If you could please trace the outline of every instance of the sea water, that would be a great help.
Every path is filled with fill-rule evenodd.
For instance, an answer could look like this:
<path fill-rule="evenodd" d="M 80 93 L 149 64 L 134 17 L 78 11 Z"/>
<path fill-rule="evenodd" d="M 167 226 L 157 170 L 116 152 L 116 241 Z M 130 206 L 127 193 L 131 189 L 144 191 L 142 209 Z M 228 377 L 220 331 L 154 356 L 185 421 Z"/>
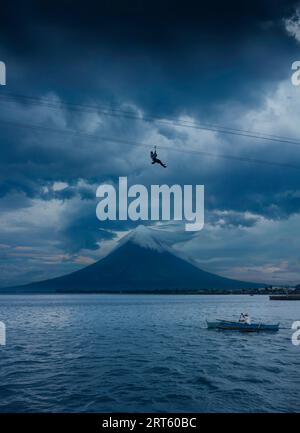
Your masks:
<path fill-rule="evenodd" d="M 270 301 L 267 296 L 127 295 L 1 295 L 0 300 L 0 320 L 6 324 L 6 346 L 0 346 L 0 412 L 65 412 L 146 411 L 245 412 L 300 411 L 300 347 L 292 344 L 292 323 L 300 318 L 300 302 Z M 205 320 L 224 319 L 236 319 L 241 312 L 248 312 L 254 320 L 272 323 L 280 322 L 283 328 L 277 333 L 242 333 L 234 331 L 207 330 Z"/>

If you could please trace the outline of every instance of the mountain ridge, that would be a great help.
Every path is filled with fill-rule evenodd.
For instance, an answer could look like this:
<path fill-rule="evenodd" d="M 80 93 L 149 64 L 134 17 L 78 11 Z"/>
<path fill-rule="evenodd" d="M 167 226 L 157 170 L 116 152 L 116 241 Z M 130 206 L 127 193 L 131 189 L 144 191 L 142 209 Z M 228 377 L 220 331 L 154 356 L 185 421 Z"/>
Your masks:
<path fill-rule="evenodd" d="M 12 288 L 10 288 L 21 292 L 58 293 L 86 293 L 90 292 L 103 293 L 145 293 L 178 292 L 185 293 L 196 292 L 200 290 L 235 290 L 261 287 L 261 284 L 239 281 L 220 276 L 203 270 L 184 256 L 159 240 L 159 232 L 141 225 L 119 241 L 116 247 L 107 255 L 98 261 L 84 268 L 63 276 Z"/>

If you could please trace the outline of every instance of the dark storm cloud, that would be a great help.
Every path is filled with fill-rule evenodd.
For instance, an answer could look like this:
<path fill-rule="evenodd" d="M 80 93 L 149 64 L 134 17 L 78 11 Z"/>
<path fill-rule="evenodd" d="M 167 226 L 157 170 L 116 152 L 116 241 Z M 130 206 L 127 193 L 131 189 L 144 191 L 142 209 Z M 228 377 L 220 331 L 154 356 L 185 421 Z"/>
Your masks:
<path fill-rule="evenodd" d="M 298 121 L 300 113 L 296 103 L 292 110 L 281 110 L 297 100 L 296 89 L 283 88 L 282 93 L 276 91 L 281 81 L 289 80 L 291 62 L 298 58 L 299 46 L 284 28 L 284 19 L 294 13 L 296 1 L 260 1 L 249 2 L 247 9 L 242 2 L 131 2 L 111 1 L 59 2 L 17 1 L 1 6 L 0 23 L 0 60 L 7 62 L 7 86 L 0 89 L 1 94 L 18 93 L 47 98 L 54 103 L 73 101 L 84 104 L 114 105 L 130 111 L 177 117 L 187 115 L 202 122 L 209 121 L 244 129 L 256 129 L 279 135 L 299 135 Z M 247 246 L 239 242 L 240 230 L 253 230 L 267 218 L 275 224 L 274 232 L 267 236 L 273 237 L 279 223 L 300 212 L 298 171 L 163 150 L 164 146 L 183 150 L 188 148 L 216 153 L 298 164 L 300 148 L 189 129 L 101 115 L 95 110 L 87 113 L 62 107 L 54 108 L 21 102 L 8 103 L 3 100 L 0 104 L 0 120 L 14 122 L 10 127 L 1 123 L 0 193 L 1 221 L 1 264 L 5 264 L 4 282 L 16 277 L 18 268 L 24 281 L 66 273 L 76 268 L 75 259 L 82 251 L 95 259 L 100 244 L 116 239 L 113 231 L 130 230 L 135 224 L 131 222 L 102 223 L 96 219 L 96 188 L 102 182 L 117 182 L 118 176 L 129 176 L 129 183 L 156 184 L 205 184 L 207 222 L 218 235 L 208 231 L 203 246 L 210 259 L 221 249 L 231 255 L 231 262 L 236 261 L 235 250 L 242 258 L 242 250 L 264 258 L 265 245 L 275 246 L 259 233 L 262 240 L 259 254 L 247 236 Z M 62 133 L 66 129 L 145 143 L 145 147 Z M 153 143 L 159 145 L 159 156 L 169 164 L 165 172 L 151 166 L 148 156 Z M 35 124 L 61 130 L 56 134 L 50 131 L 18 127 L 18 123 Z M 171 243 L 185 238 L 184 233 L 165 233 Z M 215 241 L 222 237 L 220 227 L 226 227 L 224 243 Z M 213 254 L 209 256 L 209 242 L 215 243 Z M 197 254 L 198 242 L 189 246 Z M 24 252 L 29 245 L 38 250 Z M 235 239 L 230 250 L 230 238 Z"/>
<path fill-rule="evenodd" d="M 67 222 L 67 227 L 61 230 L 61 241 L 65 251 L 72 253 L 77 253 L 83 249 L 91 250 L 95 250 L 99 249 L 99 243 L 103 240 L 107 240 L 112 239 L 115 237 L 114 233 L 106 230 L 100 230 L 98 221 L 95 218 L 93 213 L 86 213 L 86 211 L 84 215 L 80 215 L 75 219 Z"/>
<path fill-rule="evenodd" d="M 68 1 L 41 3 L 36 1 L 16 2 L 2 7 L 0 22 L 1 34 L 0 53 L 13 63 L 9 69 L 10 82 L 16 89 L 31 86 L 30 91 L 35 93 L 54 89 L 61 95 L 77 100 L 101 96 L 106 101 L 131 100 L 149 110 L 166 114 L 184 111 L 210 114 L 216 102 L 232 99 L 254 104 L 259 99 L 262 86 L 288 76 L 287 66 L 297 50 L 290 42 L 281 23 L 282 18 L 291 15 L 296 1 L 252 1 L 248 8 L 241 2 L 188 2 L 184 4 L 177 2 L 146 2 L 98 1 L 74 2 Z M 20 6 L 16 14 L 16 3 Z"/>

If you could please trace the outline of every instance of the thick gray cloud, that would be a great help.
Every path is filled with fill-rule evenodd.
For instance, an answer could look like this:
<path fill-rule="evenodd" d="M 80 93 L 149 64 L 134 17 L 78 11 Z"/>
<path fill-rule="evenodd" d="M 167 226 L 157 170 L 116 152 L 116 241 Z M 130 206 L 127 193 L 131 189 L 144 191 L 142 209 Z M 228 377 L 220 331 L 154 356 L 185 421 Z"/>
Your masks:
<path fill-rule="evenodd" d="M 68 111 L 32 106 L 24 107 L 14 103 L 6 120 L 14 121 L 17 116 L 19 121 L 28 123 L 31 117 L 38 119 L 40 125 L 49 124 L 61 130 L 73 128 L 75 122 L 80 130 L 87 133 L 121 137 L 149 145 L 144 147 L 86 139 L 31 129 L 11 131 L 9 137 L 11 145 L 2 162 L 3 174 L 1 206 L 5 222 L 2 226 L 2 244 L 10 245 L 16 224 L 22 236 L 14 247 L 29 247 L 36 236 L 44 239 L 45 244 L 55 241 L 52 252 L 54 257 L 64 257 L 65 266 L 57 260 L 58 269 L 72 269 L 87 261 L 78 262 L 78 256 L 97 258 L 101 256 L 101 249 L 96 257 L 90 253 L 99 249 L 101 242 L 113 239 L 114 235 L 111 230 L 127 230 L 134 227 L 134 223 L 102 223 L 96 219 L 95 211 L 97 203 L 94 191 L 102 181 L 117 182 L 118 175 L 127 175 L 130 183 L 141 183 L 149 186 L 154 183 L 206 184 L 206 223 L 229 230 L 238 237 L 241 228 L 255 227 L 262 217 L 273 219 L 284 219 L 299 212 L 300 200 L 297 170 L 273 167 L 200 156 L 187 153 L 176 153 L 176 149 L 207 150 L 216 154 L 246 155 L 262 159 L 295 163 L 299 158 L 299 147 L 283 148 L 281 143 L 266 142 L 247 139 L 243 141 L 239 138 L 196 129 L 132 120 L 129 128 L 127 119 L 104 116 L 94 113 L 76 113 L 75 118 Z M 259 129 L 263 127 L 266 133 L 299 135 L 297 119 L 300 114 L 296 99 L 298 93 L 290 94 L 289 82 L 281 82 L 273 94 L 266 92 L 265 103 L 256 110 L 244 108 L 235 119 L 235 127 L 252 129 L 255 123 Z M 169 162 L 167 171 L 150 165 L 148 151 L 154 143 L 161 147 L 161 157 Z M 37 225 L 34 215 L 41 221 L 40 213 L 44 208 L 53 213 L 53 221 L 45 214 L 46 227 Z M 172 236 L 172 243 L 177 243 L 181 236 L 180 231 Z M 5 251 L 13 264 L 17 253 Z M 215 242 L 222 251 L 226 251 L 224 243 Z M 227 257 L 223 263 L 232 266 Z M 46 272 L 43 262 L 41 276 Z M 191 249 L 191 254 L 197 258 L 196 252 Z M 242 247 L 249 252 L 249 244 Z M 174 152 L 163 148 L 170 147 Z M 228 273 L 221 266 L 221 271 Z M 31 256 L 27 251 L 26 257 Z"/>
<path fill-rule="evenodd" d="M 1 8 L 0 25 L 0 57 L 7 61 L 9 83 L 14 89 L 26 90 L 38 95 L 54 89 L 61 97 L 81 101 L 100 96 L 104 101 L 117 103 L 130 100 L 150 111 L 163 114 L 179 114 L 183 108 L 193 115 L 199 113 L 214 116 L 217 103 L 232 100 L 255 105 L 260 100 L 260 93 L 266 84 L 271 84 L 286 77 L 286 66 L 297 53 L 297 45 L 291 43 L 282 21 L 293 15 L 297 1 L 254 0 L 247 9 L 241 2 L 231 1 L 214 3 L 193 1 L 188 1 L 183 9 L 181 4 L 171 1 L 134 2 L 126 3 L 119 1 L 107 2 L 101 1 L 73 2 L 64 0 L 46 5 L 36 1 L 17 1 L 12 5 L 7 4 Z"/>
<path fill-rule="evenodd" d="M 8 88 L 1 88 L 0 99 L 1 156 L 0 161 L 0 229 L 1 285 L 30 281 L 66 273 L 99 258 L 111 247 L 118 236 L 136 225 L 130 222 L 102 223 L 96 219 L 96 187 L 103 182 L 117 182 L 119 176 L 128 176 L 129 184 L 206 184 L 206 229 L 192 238 L 179 228 L 161 231 L 166 241 L 179 247 L 210 270 L 230 276 L 252 280 L 259 274 L 260 280 L 297 281 L 298 251 L 292 245 L 293 233 L 286 230 L 291 221 L 295 230 L 300 211 L 299 170 L 192 154 L 189 150 L 300 165 L 300 146 L 243 137 L 141 119 L 145 115 L 168 115 L 177 120 L 207 123 L 283 136 L 300 137 L 299 116 L 299 89 L 290 84 L 290 68 L 298 53 L 297 41 L 287 24 L 294 15 L 296 2 L 253 2 L 247 14 L 243 6 L 228 2 L 218 10 L 208 5 L 197 12 L 194 5 L 186 12 L 178 14 L 177 5 L 160 6 L 160 14 L 155 13 L 157 6 L 131 6 L 130 10 L 121 5 L 113 9 L 108 4 L 99 12 L 99 2 L 69 11 L 68 2 L 54 3 L 41 9 L 37 2 L 20 3 L 21 12 L 17 17 L 8 4 L 1 15 L 0 58 L 7 61 Z M 59 104 L 72 101 L 87 105 L 106 105 L 135 113 L 141 120 L 116 115 L 109 116 L 100 111 Z M 48 100 L 49 104 L 41 105 L 19 99 L 9 102 L 1 97 L 9 92 L 35 95 Z M 160 157 L 169 164 L 166 170 L 151 166 L 148 153 L 155 143 L 158 147 Z M 278 255 L 274 238 L 275 228 L 285 238 Z M 116 141 L 107 141 L 100 137 L 115 137 Z M 77 130 L 79 134 L 69 134 L 68 130 Z M 41 128 L 23 127 L 38 124 Z"/>

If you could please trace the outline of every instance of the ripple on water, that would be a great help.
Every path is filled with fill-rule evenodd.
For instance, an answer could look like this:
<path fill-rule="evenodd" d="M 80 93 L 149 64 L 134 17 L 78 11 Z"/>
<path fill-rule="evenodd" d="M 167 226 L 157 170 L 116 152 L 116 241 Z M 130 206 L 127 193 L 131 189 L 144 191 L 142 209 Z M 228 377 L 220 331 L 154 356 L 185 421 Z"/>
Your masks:
<path fill-rule="evenodd" d="M 288 326 L 299 314 L 296 305 L 274 305 L 265 297 L 191 296 L 58 296 L 47 297 L 6 297 L 0 305 L 0 318 L 8 317 L 9 340 L 6 348 L 0 348 L 0 412 L 59 411 L 107 411 L 200 411 L 234 411 L 298 411 L 300 398 L 299 360 L 286 330 L 272 336 L 259 334 L 252 335 L 210 331 L 202 329 L 205 319 L 220 317 L 233 317 L 246 309 L 254 316 L 267 317 L 270 322 L 280 320 Z"/>

